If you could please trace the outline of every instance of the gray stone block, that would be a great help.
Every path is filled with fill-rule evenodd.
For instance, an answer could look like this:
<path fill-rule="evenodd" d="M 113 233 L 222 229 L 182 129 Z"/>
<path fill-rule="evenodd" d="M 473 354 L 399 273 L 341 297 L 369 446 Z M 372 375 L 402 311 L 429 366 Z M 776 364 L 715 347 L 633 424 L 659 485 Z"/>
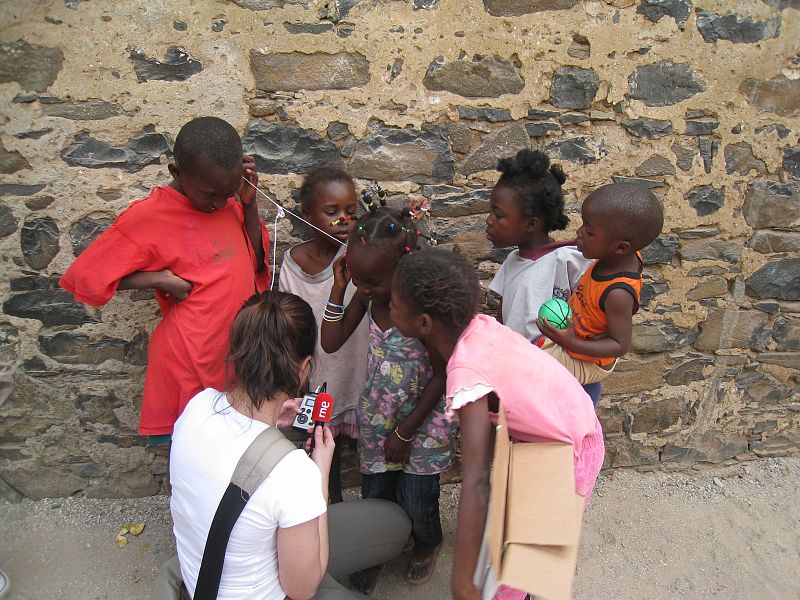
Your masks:
<path fill-rule="evenodd" d="M 761 299 L 770 298 L 781 300 L 796 301 L 800 300 L 800 257 L 772 259 L 746 279 L 746 292 L 749 296 Z"/>
<path fill-rule="evenodd" d="M 637 137 L 652 139 L 657 139 L 672 134 L 673 130 L 673 126 L 671 121 L 645 118 L 630 120 L 622 120 L 621 122 L 628 132 Z"/>
<path fill-rule="evenodd" d="M 800 180 L 800 146 L 793 147 L 784 148 L 782 166 L 787 177 L 791 179 Z"/>
<path fill-rule="evenodd" d="M 0 174 L 12 174 L 24 169 L 30 169 L 31 165 L 19 151 L 14 150 L 10 151 L 6 149 L 4 145 L 0 141 Z"/>
<path fill-rule="evenodd" d="M 569 9 L 577 5 L 578 0 L 484 0 L 484 8 L 491 16 L 517 16 L 545 11 L 562 10 Z"/>
<path fill-rule="evenodd" d="M 478 107 L 460 106 L 456 109 L 458 110 L 459 118 L 467 120 L 476 120 L 492 122 L 504 122 L 512 119 L 509 109 L 498 109 L 487 107 Z"/>
<path fill-rule="evenodd" d="M 592 69 L 573 67 L 560 67 L 554 72 L 550 93 L 549 103 L 559 108 L 572 109 L 584 109 L 589 108 L 595 97 L 599 88 L 600 82 L 599 78 Z"/>
<path fill-rule="evenodd" d="M 564 160 L 583 165 L 595 163 L 608 154 L 608 151 L 604 144 L 602 139 L 590 136 L 582 136 L 573 138 L 559 139 L 549 142 L 545 147 L 544 151 L 553 158 Z"/>
<path fill-rule="evenodd" d="M 755 21 L 751 18 L 734 13 L 722 15 L 701 11 L 697 14 L 696 23 L 704 41 L 711 43 L 721 40 L 725 40 L 735 43 L 753 43 L 765 39 L 779 37 L 781 24 L 781 17 L 760 21 Z"/>
<path fill-rule="evenodd" d="M 641 0 L 636 12 L 643 15 L 653 22 L 657 22 L 665 16 L 673 18 L 676 24 L 682 28 L 684 24 L 690 15 L 692 6 L 690 2 L 686 0 Z"/>
<path fill-rule="evenodd" d="M 63 54 L 61 49 L 32 45 L 22 39 L 0 45 L 0 83 L 16 82 L 24 89 L 42 93 L 49 88 L 56 79 L 62 67 L 63 61 Z"/>
<path fill-rule="evenodd" d="M 336 144 L 313 131 L 304 129 L 293 123 L 284 124 L 275 122 L 254 121 L 246 127 L 242 140 L 244 152 L 255 158 L 257 168 L 260 172 L 274 174 L 303 173 L 322 163 L 342 167 L 339 148 Z"/>
<path fill-rule="evenodd" d="M 743 175 L 747 175 L 754 169 L 757 175 L 764 175 L 766 172 L 766 166 L 764 162 L 754 156 L 751 145 L 746 142 L 737 143 L 726 145 L 724 149 L 724 154 L 726 165 L 726 173 L 730 174 L 737 173 Z"/>
<path fill-rule="evenodd" d="M 706 320 L 700 324 L 700 332 L 694 344 L 695 348 L 702 352 L 714 352 L 720 349 L 737 348 L 748 348 L 758 351 L 762 351 L 771 337 L 771 330 L 769 322 L 769 316 L 761 311 L 742 309 L 735 310 L 715 308 L 709 310 Z M 728 332 L 727 328 L 732 325 L 732 330 Z M 728 323 L 724 326 L 724 322 L 727 318 Z M 725 329 L 725 336 L 723 339 L 723 329 Z"/>
<path fill-rule="evenodd" d="M 747 224 L 755 229 L 774 228 L 788 228 L 800 221 L 800 183 L 791 183 L 785 184 L 768 180 L 754 180 L 748 185 L 743 208 L 744 217 Z"/>
<path fill-rule="evenodd" d="M 250 50 L 250 67 L 256 82 L 257 89 L 269 92 L 332 89 L 346 89 L 365 86 L 370 80 L 370 63 L 364 55 L 356 52 L 323 53 L 319 52 L 307 54 L 301 52 L 273 53 L 264 54 L 256 50 Z"/>
<path fill-rule="evenodd" d="M 183 48 L 174 46 L 167 49 L 163 62 L 147 56 L 142 49 L 132 46 L 128 47 L 129 56 L 133 63 L 138 82 L 143 83 L 150 80 L 173 81 L 184 81 L 203 70 L 202 63 L 193 57 Z"/>
<path fill-rule="evenodd" d="M 125 115 L 129 114 L 118 104 L 101 100 L 94 99 L 92 100 L 43 105 L 42 111 L 44 115 L 74 120 L 102 120 L 116 116 Z"/>
<path fill-rule="evenodd" d="M 530 148 L 530 139 L 525 125 L 521 123 L 515 123 L 486 136 L 482 144 L 466 157 L 458 168 L 459 173 L 466 175 L 480 171 L 493 169 L 497 167 L 498 157 L 514 156 L 519 150 Z"/>
<path fill-rule="evenodd" d="M 114 218 L 108 217 L 87 217 L 76 222 L 70 229 L 70 239 L 74 256 L 78 256 L 104 231 L 112 224 Z"/>
<path fill-rule="evenodd" d="M 654 320 L 638 324 L 634 327 L 631 342 L 631 349 L 638 353 L 654 353 L 671 351 L 683 346 L 693 343 L 697 334 L 692 330 L 677 326 L 671 319 L 665 320 Z"/>
<path fill-rule="evenodd" d="M 431 216 L 436 217 L 458 217 L 474 215 L 484 215 L 488 212 L 490 207 L 489 200 L 491 193 L 491 189 L 485 188 L 457 194 L 450 194 L 445 196 L 437 197 L 431 202 Z"/>
<path fill-rule="evenodd" d="M 718 210 L 724 205 L 725 197 L 725 186 L 717 189 L 710 185 L 696 186 L 684 194 L 685 199 L 696 212 L 698 216 L 706 216 L 712 214 Z"/>
<path fill-rule="evenodd" d="M 83 304 L 77 303 L 69 293 L 57 286 L 57 280 L 45 277 L 30 276 L 10 280 L 12 292 L 9 297 L 3 304 L 3 312 L 9 315 L 23 318 L 40 320 L 45 326 L 68 325 L 79 325 L 86 323 L 98 322 L 96 318 L 90 315 Z"/>
<path fill-rule="evenodd" d="M 357 143 L 350 164 L 350 172 L 353 177 L 386 181 L 408 180 L 427 184 L 451 181 L 454 173 L 454 162 L 448 147 L 448 138 L 443 127 L 424 124 L 421 129 L 406 128 L 402 129 L 380 125 L 371 131 Z"/>
<path fill-rule="evenodd" d="M 744 250 L 744 245 L 741 241 L 735 240 L 703 239 L 684 242 L 679 248 L 678 253 L 681 259 L 686 261 L 717 260 L 732 263 L 737 263 L 740 259 Z"/>
<path fill-rule="evenodd" d="M 760 230 L 755 232 L 753 236 L 748 243 L 748 247 L 765 254 L 776 253 L 800 253 L 800 233 L 796 232 L 773 231 L 767 230 Z"/>
<path fill-rule="evenodd" d="M 130 173 L 140 171 L 146 166 L 152 164 L 159 164 L 162 155 L 171 156 L 171 148 L 167 139 L 162 133 L 157 133 L 152 125 L 147 125 L 140 135 L 130 139 L 124 147 L 113 147 L 92 137 L 86 132 L 79 133 L 75 138 L 73 144 L 62 150 L 61 157 L 68 165 L 90 168 L 117 168 Z"/>
<path fill-rule="evenodd" d="M 523 90 L 525 83 L 517 67 L 512 61 L 496 56 L 487 56 L 475 55 L 471 61 L 464 60 L 446 61 L 441 57 L 437 57 L 430 64 L 423 81 L 426 88 L 433 91 L 446 91 L 466 97 L 498 97 L 504 94 L 516 94 Z"/>
<path fill-rule="evenodd" d="M 638 177 L 651 177 L 675 175 L 676 171 L 671 162 L 665 157 L 657 154 L 650 157 L 636 167 L 635 172 Z"/>
<path fill-rule="evenodd" d="M 692 97 L 706 89 L 705 84 L 687 63 L 674 63 L 670 61 L 662 61 L 647 65 L 638 67 L 628 80 L 629 88 L 628 96 L 633 99 L 642 100 L 646 106 L 665 106 L 672 105 Z"/>
<path fill-rule="evenodd" d="M 59 241 L 60 231 L 55 221 L 50 216 L 26 220 L 21 229 L 20 240 L 21 250 L 26 263 L 32 268 L 39 270 L 45 268 L 59 252 Z"/>
<path fill-rule="evenodd" d="M 9 207 L 4 204 L 0 204 L 0 239 L 8 236 L 17 231 L 18 223 L 13 213 Z"/>
<path fill-rule="evenodd" d="M 761 112 L 771 112 L 783 116 L 790 117 L 800 114 L 800 79 L 789 79 L 782 77 L 777 77 L 769 80 L 746 79 L 739 85 L 739 92 L 744 95 L 748 103 L 754 106 Z"/>

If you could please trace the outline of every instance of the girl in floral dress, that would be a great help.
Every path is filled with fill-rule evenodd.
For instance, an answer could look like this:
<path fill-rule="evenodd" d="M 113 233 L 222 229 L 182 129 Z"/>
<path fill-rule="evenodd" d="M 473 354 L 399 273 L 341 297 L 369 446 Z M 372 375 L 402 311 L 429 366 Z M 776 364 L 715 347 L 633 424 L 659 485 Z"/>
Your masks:
<path fill-rule="evenodd" d="M 439 475 L 450 468 L 453 459 L 452 448 L 453 427 L 445 414 L 444 393 L 444 362 L 421 341 L 403 336 L 389 320 L 390 288 L 399 257 L 416 249 L 419 236 L 410 210 L 396 211 L 381 207 L 365 213 L 358 221 L 349 239 L 346 254 L 334 263 L 334 282 L 321 329 L 321 346 L 327 352 L 334 352 L 346 341 L 366 314 L 369 320 L 370 344 L 367 381 L 357 409 L 363 498 L 381 498 L 397 502 L 411 518 L 414 552 L 405 574 L 408 583 L 425 583 L 431 576 L 443 540 L 439 512 Z M 351 585 L 368 594 L 374 590 L 380 570 L 351 575 Z M 358 290 L 345 309 L 343 301 L 345 290 L 351 278 Z"/>

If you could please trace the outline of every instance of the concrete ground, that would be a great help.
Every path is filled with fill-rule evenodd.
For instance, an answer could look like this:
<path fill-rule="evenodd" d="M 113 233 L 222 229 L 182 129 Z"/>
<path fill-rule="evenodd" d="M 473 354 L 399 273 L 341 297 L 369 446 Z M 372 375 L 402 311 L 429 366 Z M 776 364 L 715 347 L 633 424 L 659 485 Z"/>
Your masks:
<path fill-rule="evenodd" d="M 738 599 L 800 599 L 800 504 L 797 492 L 800 487 L 800 458 L 780 458 L 686 473 L 617 471 L 603 474 L 586 518 L 573 597 L 580 600 L 701 598 Z M 167 497 L 117 500 L 59 499 L 0 506 L 0 567 L 12 576 L 12 599 L 129 600 L 147 598 L 159 565 L 174 552 Z M 409 587 L 401 579 L 407 557 L 400 556 L 386 568 L 375 596 L 382 600 L 438 600 L 449 597 L 447 581 L 452 563 L 452 545 L 459 485 L 448 485 L 443 488 L 442 514 L 447 543 L 433 579 L 423 586 Z M 128 544 L 120 548 L 113 541 L 122 523 L 144 521 L 146 529 L 137 537 L 127 534 Z"/>

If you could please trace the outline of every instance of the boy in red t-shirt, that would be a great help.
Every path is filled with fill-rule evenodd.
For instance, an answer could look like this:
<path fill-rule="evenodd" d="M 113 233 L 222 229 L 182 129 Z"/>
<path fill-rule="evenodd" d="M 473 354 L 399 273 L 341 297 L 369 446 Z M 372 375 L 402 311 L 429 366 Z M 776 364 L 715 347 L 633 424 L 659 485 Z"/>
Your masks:
<path fill-rule="evenodd" d="M 72 264 L 58 283 L 82 302 L 101 307 L 119 290 L 153 288 L 163 316 L 152 335 L 149 348 L 139 433 L 153 437 L 171 434 L 174 423 L 192 396 L 206 388 L 224 389 L 230 325 L 239 309 L 254 292 L 268 289 L 268 232 L 259 218 L 254 188 L 242 180 L 243 175 L 253 186 L 258 182 L 252 158 L 243 156 L 240 136 L 230 124 L 213 116 L 191 120 L 180 131 L 175 141 L 174 162 L 167 166 L 174 180 L 167 186 L 154 188 L 147 198 L 134 202 Z"/>
<path fill-rule="evenodd" d="M 653 241 L 659 234 L 663 225 L 663 210 L 658 200 L 648 188 L 629 184 L 611 184 L 600 187 L 589 195 L 584 202 L 581 209 L 583 223 L 577 232 L 577 246 L 585 258 L 596 259 L 580 279 L 569 301 L 573 314 L 565 329 L 556 329 L 545 320 L 536 320 L 540 330 L 548 339 L 541 347 L 570 370 L 580 383 L 588 384 L 603 380 L 613 370 L 617 359 L 628 351 L 632 330 L 632 315 L 638 311 L 641 287 L 642 259 L 639 251 Z"/>

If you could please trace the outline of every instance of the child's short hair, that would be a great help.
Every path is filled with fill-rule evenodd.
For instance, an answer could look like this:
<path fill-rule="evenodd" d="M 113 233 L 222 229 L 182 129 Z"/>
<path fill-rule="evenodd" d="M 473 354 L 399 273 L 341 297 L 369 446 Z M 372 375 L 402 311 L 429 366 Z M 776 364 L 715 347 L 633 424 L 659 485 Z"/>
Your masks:
<path fill-rule="evenodd" d="M 240 137 L 237 131 L 227 122 L 216 117 L 200 117 L 190 121 L 182 127 L 175 140 L 174 151 L 175 161 L 180 169 L 192 174 L 197 173 L 209 166 L 213 166 L 230 171 L 242 164 L 243 151 Z"/>
<path fill-rule="evenodd" d="M 305 358 L 314 356 L 317 339 L 317 324 L 311 308 L 307 302 L 294 294 L 277 291 L 267 291 L 253 295 L 248 299 L 238 313 L 231 328 L 229 361 L 232 365 L 236 383 L 246 391 L 255 407 L 260 408 L 264 401 L 282 393 L 293 396 L 299 392 L 302 383 L 298 376 L 299 367 Z"/>
<path fill-rule="evenodd" d="M 347 173 L 340 168 L 328 165 L 324 165 L 315 168 L 308 172 L 300 189 L 300 203 L 303 209 L 309 210 L 314 200 L 317 188 L 321 185 L 330 181 L 339 181 L 348 183 L 355 188 L 353 180 Z"/>
<path fill-rule="evenodd" d="M 403 298 L 419 313 L 425 313 L 460 332 L 466 327 L 478 311 L 481 292 L 476 271 L 466 258 L 459 254 L 442 249 L 428 248 L 404 257 L 399 262 L 395 275 L 400 286 Z"/>
<path fill-rule="evenodd" d="M 564 214 L 564 203 L 562 185 L 566 180 L 566 176 L 559 165 L 550 165 L 550 158 L 543 152 L 524 149 L 518 152 L 514 158 L 504 158 L 499 161 L 497 168 L 502 174 L 496 185 L 513 189 L 517 196 L 522 214 L 527 217 L 537 216 L 543 219 L 545 232 L 565 229 L 569 221 L 568 217 Z"/>
<path fill-rule="evenodd" d="M 658 237 L 663 227 L 663 210 L 659 201 L 649 189 L 639 185 L 615 183 L 602 186 L 591 193 L 586 200 L 603 215 L 604 225 L 615 238 L 629 241 L 634 251 L 641 250 Z"/>
<path fill-rule="evenodd" d="M 350 235 L 349 243 L 356 244 L 372 244 L 384 247 L 390 247 L 394 249 L 398 257 L 417 250 L 420 235 L 415 225 L 410 209 L 406 208 L 399 211 L 391 208 L 382 206 L 374 210 L 369 210 L 360 216 L 357 221 L 354 229 Z"/>

